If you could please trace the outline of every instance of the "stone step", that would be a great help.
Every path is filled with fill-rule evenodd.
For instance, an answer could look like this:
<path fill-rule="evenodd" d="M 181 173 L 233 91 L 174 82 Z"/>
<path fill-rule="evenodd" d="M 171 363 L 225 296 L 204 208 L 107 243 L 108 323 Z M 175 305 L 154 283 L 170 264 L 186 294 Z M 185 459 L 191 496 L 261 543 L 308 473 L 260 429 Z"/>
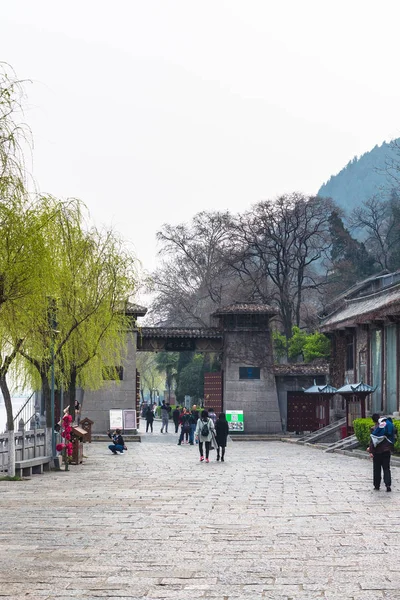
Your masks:
<path fill-rule="evenodd" d="M 286 436 L 282 434 L 230 434 L 230 439 L 235 442 L 258 441 L 281 441 L 286 440 Z"/>
<path fill-rule="evenodd" d="M 123 434 L 124 441 L 127 442 L 141 442 L 141 436 L 137 432 L 135 433 L 127 434 Z M 107 443 L 105 442 L 111 443 L 111 441 L 109 437 L 105 434 L 93 434 L 92 432 L 92 442 L 102 442 Z"/>

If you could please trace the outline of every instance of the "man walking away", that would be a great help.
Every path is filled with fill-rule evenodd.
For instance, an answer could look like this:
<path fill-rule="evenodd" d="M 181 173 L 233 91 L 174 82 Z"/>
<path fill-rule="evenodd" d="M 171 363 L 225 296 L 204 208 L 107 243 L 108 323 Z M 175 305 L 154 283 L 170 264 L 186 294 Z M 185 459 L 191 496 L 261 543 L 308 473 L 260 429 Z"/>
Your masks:
<path fill-rule="evenodd" d="M 394 444 L 394 426 L 392 422 L 385 417 L 379 418 L 379 420 L 376 427 L 371 434 L 370 446 L 368 450 L 373 457 L 373 482 L 375 490 L 379 490 L 381 482 L 381 471 L 383 471 L 383 479 L 386 486 L 386 491 L 391 493 L 391 480 L 390 459 Z"/>
<path fill-rule="evenodd" d="M 171 409 L 170 405 L 165 403 L 165 400 L 162 401 L 161 411 L 162 425 L 160 432 L 163 433 L 165 428 L 165 433 L 168 433 L 168 428 L 169 414 L 171 410 Z"/>
<path fill-rule="evenodd" d="M 176 406 L 172 413 L 172 417 L 174 422 L 175 428 L 175 433 L 178 433 L 179 424 L 180 414 L 181 414 L 180 407 L 178 406 Z"/>
<path fill-rule="evenodd" d="M 145 417 L 146 419 L 146 432 L 147 434 L 150 426 L 151 433 L 153 433 L 153 428 L 154 414 L 151 406 L 148 406 Z"/>
<path fill-rule="evenodd" d="M 193 405 L 192 408 L 191 412 L 190 425 L 190 431 L 189 440 L 191 445 L 193 445 L 195 436 L 195 432 L 197 424 L 197 422 L 199 418 L 199 412 L 196 405 Z M 198 444 L 198 440 L 196 437 L 196 444 Z"/>

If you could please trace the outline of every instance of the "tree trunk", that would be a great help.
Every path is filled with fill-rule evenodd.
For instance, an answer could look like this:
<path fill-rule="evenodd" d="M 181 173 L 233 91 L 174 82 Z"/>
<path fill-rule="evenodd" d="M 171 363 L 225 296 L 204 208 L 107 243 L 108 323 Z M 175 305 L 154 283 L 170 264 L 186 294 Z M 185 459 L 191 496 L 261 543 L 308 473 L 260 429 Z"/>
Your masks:
<path fill-rule="evenodd" d="M 72 368 L 70 375 L 70 381 L 68 386 L 69 406 L 69 413 L 72 417 L 75 423 L 75 410 L 76 392 L 77 372 L 77 368 Z"/>
<path fill-rule="evenodd" d="M 7 417 L 8 443 L 8 474 L 11 478 L 15 476 L 15 436 L 12 404 L 11 397 L 5 376 L 0 378 L 0 386 L 2 394 L 4 399 Z"/>
<path fill-rule="evenodd" d="M 46 428 L 51 428 L 53 425 L 51 421 L 51 392 L 50 385 L 47 373 L 43 371 L 40 373 L 42 385 L 42 392 L 44 404 L 46 415 Z"/>

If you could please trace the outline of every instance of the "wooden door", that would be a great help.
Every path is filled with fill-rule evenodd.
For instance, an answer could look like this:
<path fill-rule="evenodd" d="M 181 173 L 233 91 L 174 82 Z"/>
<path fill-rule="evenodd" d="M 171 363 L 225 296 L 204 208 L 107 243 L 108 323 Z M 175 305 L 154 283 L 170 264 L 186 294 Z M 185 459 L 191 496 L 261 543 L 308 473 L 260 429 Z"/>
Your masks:
<path fill-rule="evenodd" d="M 211 372 L 207 373 L 204 373 L 204 405 L 206 409 L 213 408 L 214 412 L 218 415 L 223 411 L 223 376 L 222 372 Z"/>
<path fill-rule="evenodd" d="M 317 418 L 316 407 L 316 400 L 315 396 L 306 394 L 299 392 L 287 392 L 287 432 L 309 432 L 318 430 L 319 427 Z"/>

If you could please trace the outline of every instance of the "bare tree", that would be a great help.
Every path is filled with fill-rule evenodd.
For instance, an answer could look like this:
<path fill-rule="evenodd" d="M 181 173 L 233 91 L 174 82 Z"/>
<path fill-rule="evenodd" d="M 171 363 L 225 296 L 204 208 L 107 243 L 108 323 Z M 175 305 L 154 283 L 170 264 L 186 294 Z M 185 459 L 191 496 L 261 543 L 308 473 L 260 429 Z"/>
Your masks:
<path fill-rule="evenodd" d="M 306 197 L 298 193 L 280 196 L 276 201 L 268 200 L 257 204 L 249 211 L 231 222 L 233 249 L 230 253 L 229 264 L 231 268 L 239 273 L 240 277 L 253 285 L 253 298 L 269 303 L 273 302 L 278 306 L 285 335 L 290 338 L 293 324 L 300 325 L 302 304 L 306 293 L 312 290 L 317 290 L 324 278 L 322 270 L 322 261 L 331 245 L 329 217 L 335 206 L 331 199 L 315 197 Z"/>
<path fill-rule="evenodd" d="M 363 229 L 366 234 L 365 244 L 370 255 L 374 257 L 375 261 L 382 270 L 390 270 L 399 266 L 395 264 L 394 258 L 397 253 L 400 240 L 400 224 L 399 220 L 400 204 L 400 200 L 394 189 L 389 200 L 385 200 L 376 195 L 364 202 L 360 207 L 356 207 L 353 211 L 350 218 L 350 224 L 353 229 Z"/>
<path fill-rule="evenodd" d="M 231 215 L 227 212 L 201 212 L 195 216 L 189 224 L 182 224 L 177 226 L 165 225 L 157 235 L 158 240 L 163 244 L 159 254 L 163 257 L 162 266 L 152 275 L 157 296 L 153 308 L 163 322 L 178 326 L 187 325 L 205 327 L 209 326 L 209 316 L 211 312 L 233 294 L 232 290 L 231 269 L 224 259 L 231 245 Z"/>

